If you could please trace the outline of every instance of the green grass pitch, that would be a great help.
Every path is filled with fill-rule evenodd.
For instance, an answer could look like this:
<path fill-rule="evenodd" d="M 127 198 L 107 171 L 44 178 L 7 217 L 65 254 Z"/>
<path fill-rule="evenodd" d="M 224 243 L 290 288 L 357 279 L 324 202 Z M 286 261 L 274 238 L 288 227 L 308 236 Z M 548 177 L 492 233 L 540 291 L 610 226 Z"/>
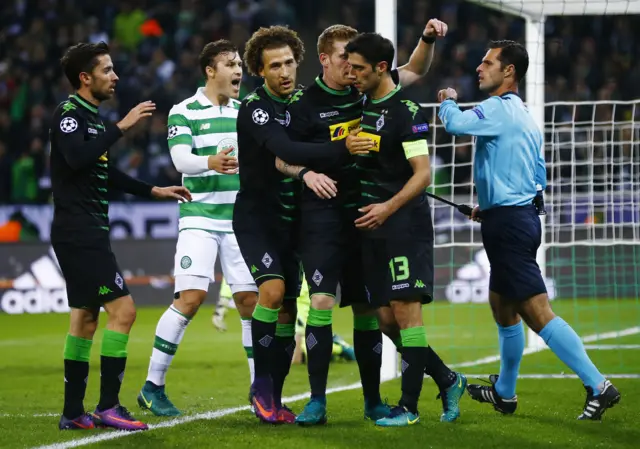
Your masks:
<path fill-rule="evenodd" d="M 329 424 L 314 428 L 262 425 L 246 410 L 234 411 L 229 408 L 246 406 L 249 379 L 246 361 L 241 343 L 240 323 L 235 310 L 227 314 L 229 332 L 219 334 L 210 323 L 212 306 L 203 308 L 188 329 L 167 378 L 167 393 L 187 417 L 176 420 L 156 418 L 138 409 L 135 398 L 145 379 L 156 324 L 164 308 L 141 309 L 130 339 L 128 364 L 120 401 L 139 418 L 153 425 L 149 432 L 121 435 L 105 429 L 88 432 L 59 432 L 57 428 L 63 393 L 62 350 L 69 319 L 67 315 L 0 315 L 0 448 L 29 448 L 43 446 L 59 449 L 68 447 L 141 448 L 293 448 L 298 449 L 367 447 L 452 448 L 637 448 L 640 440 L 640 378 L 640 310 L 637 300 L 555 301 L 552 306 L 593 346 L 589 354 L 604 373 L 619 376 L 612 379 L 623 395 L 621 404 L 606 413 L 602 423 L 575 421 L 584 403 L 584 390 L 579 380 L 548 378 L 566 370 L 549 350 L 525 355 L 522 364 L 522 378 L 518 383 L 519 407 L 514 416 L 499 416 L 490 406 L 473 402 L 467 395 L 461 400 L 462 416 L 455 425 L 438 422 L 441 405 L 433 382 L 426 378 L 420 404 L 421 424 L 401 429 L 378 429 L 362 418 L 362 396 L 359 388 L 336 392 L 328 397 Z M 439 303 L 426 306 L 424 314 L 430 343 L 449 365 L 464 364 L 460 370 L 472 378 L 498 372 L 498 362 L 478 364 L 479 359 L 497 355 L 497 333 L 487 304 L 452 305 Z M 329 387 L 347 386 L 359 382 L 356 363 L 336 362 L 331 365 Z M 98 400 L 100 330 L 94 343 L 91 370 L 85 405 L 93 408 Z M 301 395 L 308 391 L 306 365 L 294 365 L 285 387 L 285 396 Z M 347 340 L 351 341 L 351 311 L 342 309 L 334 313 L 334 329 Z M 395 379 L 382 385 L 383 396 L 394 402 L 399 398 L 400 381 Z M 606 339 L 593 335 L 626 330 L 625 336 L 605 335 Z M 305 401 L 299 399 L 288 404 L 299 412 Z"/>

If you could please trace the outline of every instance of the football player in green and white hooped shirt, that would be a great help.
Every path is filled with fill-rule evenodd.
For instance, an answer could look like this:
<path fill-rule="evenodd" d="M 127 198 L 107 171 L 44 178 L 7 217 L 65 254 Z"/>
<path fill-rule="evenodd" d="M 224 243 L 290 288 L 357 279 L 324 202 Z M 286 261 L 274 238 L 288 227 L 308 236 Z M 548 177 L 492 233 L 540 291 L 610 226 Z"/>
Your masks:
<path fill-rule="evenodd" d="M 242 340 L 248 356 L 252 383 L 254 373 L 252 353 L 251 318 L 257 299 L 257 288 L 241 254 L 232 226 L 233 207 L 239 186 L 236 121 L 240 104 L 237 100 L 242 76 L 242 63 L 236 47 L 230 41 L 220 40 L 206 45 L 199 58 L 200 66 L 206 81 L 205 87 L 198 89 L 197 94 L 172 107 L 168 120 L 168 142 L 172 159 L 177 170 L 183 174 L 183 184 L 192 191 L 193 199 L 188 208 L 180 206 L 179 233 L 175 258 L 175 300 L 159 320 L 146 383 L 138 396 L 138 404 L 159 416 L 175 416 L 181 413 L 167 397 L 165 391 L 165 376 L 187 326 L 205 299 L 210 281 L 213 277 L 216 255 L 220 254 L 223 273 L 231 288 L 236 305 L 242 319 Z"/>

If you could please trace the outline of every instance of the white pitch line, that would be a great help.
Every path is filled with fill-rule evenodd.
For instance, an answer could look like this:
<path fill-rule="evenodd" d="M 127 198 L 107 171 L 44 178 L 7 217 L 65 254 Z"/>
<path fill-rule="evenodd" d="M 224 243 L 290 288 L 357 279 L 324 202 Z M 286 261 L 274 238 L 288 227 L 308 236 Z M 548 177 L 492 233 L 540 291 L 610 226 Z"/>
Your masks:
<path fill-rule="evenodd" d="M 30 415 L 24 414 L 16 414 L 1 413 L 0 418 L 22 418 L 43 417 L 54 417 L 58 416 L 59 418 L 60 414 L 58 413 L 38 413 Z"/>
<path fill-rule="evenodd" d="M 249 406 L 243 406 L 239 407 L 229 408 L 186 416 L 169 420 L 154 424 L 149 424 L 149 430 L 174 427 L 183 424 L 200 420 L 213 420 L 242 411 L 249 410 Z M 140 432 L 114 431 L 86 437 L 80 439 L 40 446 L 33 449 L 68 449 L 124 437 L 133 435 Z M 361 387 L 360 382 L 352 384 L 328 389 L 327 394 L 356 389 Z M 309 392 L 305 393 L 283 398 L 283 402 L 295 402 L 309 397 Z"/>
<path fill-rule="evenodd" d="M 249 410 L 249 406 L 242 406 L 240 407 L 230 408 L 207 412 L 194 415 L 186 416 L 149 425 L 149 430 L 174 427 L 182 424 L 199 420 L 212 420 L 216 419 L 245 410 Z M 56 443 L 49 445 L 39 446 L 33 449 L 68 449 L 133 435 L 139 432 L 115 431 L 64 442 Z M 583 342 L 593 342 L 605 339 L 609 339 L 632 335 L 640 333 L 640 326 L 619 331 L 590 335 L 583 338 Z M 485 364 L 492 363 L 500 359 L 499 355 L 453 365 L 449 365 L 452 368 L 467 367 Z M 353 384 L 339 387 L 331 388 L 327 390 L 328 394 L 356 389 L 361 387 L 361 383 L 359 382 Z M 282 399 L 285 402 L 294 402 L 308 397 L 309 392 Z M 532 354 L 538 352 L 548 349 L 546 346 L 539 348 L 525 349 L 524 355 Z"/>
<path fill-rule="evenodd" d="M 618 338 L 634 335 L 640 333 L 640 326 L 630 328 L 619 331 L 615 331 L 598 334 L 594 334 L 583 337 L 582 342 L 587 343 L 596 342 L 602 340 Z M 468 362 L 464 362 L 450 365 L 451 368 L 464 368 L 493 363 L 500 360 L 500 355 L 490 356 Z M 523 355 L 529 355 L 550 349 L 545 345 L 538 347 L 524 349 Z"/>
<path fill-rule="evenodd" d="M 567 379 L 578 379 L 578 376 L 574 374 L 520 374 L 517 379 L 558 379 L 562 380 Z M 640 379 L 640 374 L 603 374 L 604 377 L 608 379 Z M 487 378 L 491 374 L 468 374 L 464 373 L 467 378 Z"/>
<path fill-rule="evenodd" d="M 624 344 L 620 345 L 585 345 L 585 350 L 635 350 L 640 349 L 640 344 Z"/>

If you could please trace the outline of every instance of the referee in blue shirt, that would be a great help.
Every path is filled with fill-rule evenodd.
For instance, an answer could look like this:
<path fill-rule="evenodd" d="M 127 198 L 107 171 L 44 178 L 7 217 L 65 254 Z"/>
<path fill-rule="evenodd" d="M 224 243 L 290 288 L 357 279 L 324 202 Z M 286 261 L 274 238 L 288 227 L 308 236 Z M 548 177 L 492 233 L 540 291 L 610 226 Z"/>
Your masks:
<path fill-rule="evenodd" d="M 518 83 L 526 73 L 530 61 L 525 47 L 513 41 L 493 41 L 477 70 L 480 89 L 490 97 L 474 108 L 463 112 L 456 103 L 458 93 L 450 88 L 439 91 L 438 98 L 441 103 L 439 116 L 447 132 L 456 135 L 471 135 L 476 137 L 476 151 L 474 163 L 474 174 L 479 206 L 474 208 L 472 218 L 481 222 L 483 243 L 491 265 L 489 301 L 498 327 L 501 361 L 500 374 L 490 376 L 491 386 L 470 385 L 466 388 L 474 400 L 491 403 L 498 412 L 512 414 L 517 406 L 516 382 L 525 344 L 525 335 L 521 318 L 537 333 L 563 362 L 579 376 L 588 392 L 585 407 L 578 419 L 599 420 L 606 410 L 619 402 L 621 394 L 598 370 L 588 356 L 579 335 L 560 317 L 555 315 L 550 306 L 546 289 L 536 258 L 536 253 L 541 243 L 542 230 L 537 208 L 542 206 L 542 192 L 546 185 L 545 161 L 541 155 L 543 135 L 518 93 Z"/>

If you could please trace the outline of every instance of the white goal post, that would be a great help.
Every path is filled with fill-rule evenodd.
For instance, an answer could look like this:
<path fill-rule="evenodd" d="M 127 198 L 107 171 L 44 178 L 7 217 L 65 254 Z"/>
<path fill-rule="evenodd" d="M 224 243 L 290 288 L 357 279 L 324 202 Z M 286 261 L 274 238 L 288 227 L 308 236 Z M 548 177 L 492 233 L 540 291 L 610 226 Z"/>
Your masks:
<path fill-rule="evenodd" d="M 544 129 L 545 100 L 544 96 L 545 86 L 544 56 L 545 34 L 544 30 L 546 17 L 555 15 L 572 16 L 594 15 L 595 16 L 640 14 L 640 1 L 636 0 L 467 0 L 474 3 L 523 18 L 525 22 L 525 42 L 530 60 L 529 69 L 526 78 L 526 102 L 540 128 Z M 397 0 L 375 0 L 375 30 L 389 39 L 397 46 Z M 383 381 L 398 376 L 398 356 L 392 341 L 383 335 L 383 363 L 381 375 Z M 534 349 L 544 345 L 542 339 L 529 329 L 527 336 L 527 346 Z M 538 261 L 544 277 L 546 262 L 545 258 L 546 250 L 544 232 L 543 240 L 537 256 Z M 545 225 L 545 217 L 541 216 L 543 230 Z M 544 154 L 544 146 L 540 149 Z"/>

